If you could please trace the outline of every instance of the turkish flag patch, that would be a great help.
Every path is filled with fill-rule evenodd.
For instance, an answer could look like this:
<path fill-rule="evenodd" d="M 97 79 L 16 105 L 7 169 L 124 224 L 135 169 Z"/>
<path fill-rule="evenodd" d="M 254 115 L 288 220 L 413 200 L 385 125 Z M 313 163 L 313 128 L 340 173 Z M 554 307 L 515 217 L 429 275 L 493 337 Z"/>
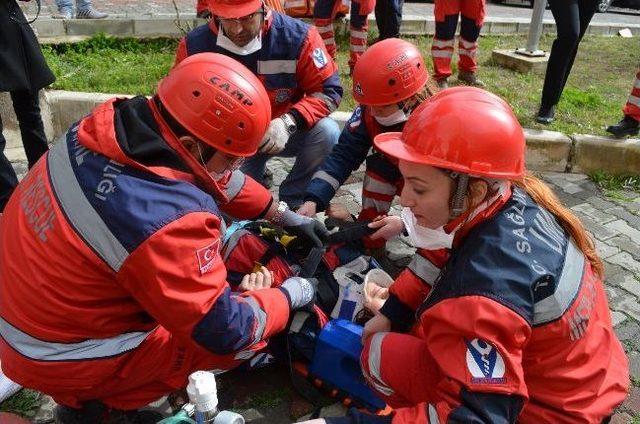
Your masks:
<path fill-rule="evenodd" d="M 196 253 L 200 270 L 200 274 L 203 275 L 211 271 L 215 262 L 217 257 L 219 256 L 220 240 L 216 240 L 216 241 L 207 246 L 197 250 Z"/>

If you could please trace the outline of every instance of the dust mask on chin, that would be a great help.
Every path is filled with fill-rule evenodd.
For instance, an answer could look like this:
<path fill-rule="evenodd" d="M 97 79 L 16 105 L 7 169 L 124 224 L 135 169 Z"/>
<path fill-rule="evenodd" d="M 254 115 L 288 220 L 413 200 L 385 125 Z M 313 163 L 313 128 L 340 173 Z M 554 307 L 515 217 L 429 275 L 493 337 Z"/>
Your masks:
<path fill-rule="evenodd" d="M 373 115 L 374 119 L 381 125 L 387 127 L 393 126 L 407 121 L 409 116 L 407 115 L 403 109 L 399 109 L 389 115 L 384 117 Z"/>
<path fill-rule="evenodd" d="M 401 217 L 411 243 L 414 247 L 431 250 L 444 248 L 451 249 L 455 234 L 455 230 L 449 234 L 447 234 L 442 226 L 436 229 L 432 229 L 427 227 L 421 226 L 417 224 L 417 219 L 409 207 L 402 208 Z"/>
<path fill-rule="evenodd" d="M 217 46 L 230 52 L 238 55 L 243 56 L 249 55 L 258 51 L 262 48 L 261 32 L 259 32 L 257 36 L 244 46 L 238 46 L 230 39 L 225 35 L 221 25 L 217 38 Z"/>

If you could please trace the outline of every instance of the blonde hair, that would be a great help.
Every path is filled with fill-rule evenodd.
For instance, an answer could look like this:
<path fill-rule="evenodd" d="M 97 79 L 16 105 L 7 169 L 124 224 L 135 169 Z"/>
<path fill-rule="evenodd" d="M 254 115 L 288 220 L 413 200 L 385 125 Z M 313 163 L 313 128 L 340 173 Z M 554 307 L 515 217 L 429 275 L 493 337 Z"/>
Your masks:
<path fill-rule="evenodd" d="M 587 233 L 582 223 L 569 209 L 564 206 L 548 185 L 538 178 L 528 172 L 526 175 L 519 179 L 511 180 L 513 185 L 522 189 L 541 207 L 545 209 L 554 216 L 563 229 L 568 232 L 575 242 L 577 246 L 586 257 L 590 263 L 594 271 L 600 279 L 604 277 L 604 269 L 602 261 L 596 252 L 594 240 Z M 473 181 L 477 180 L 486 181 L 489 188 L 484 198 L 477 204 L 480 204 L 496 194 L 496 190 L 492 190 L 486 179 L 481 178 L 471 177 L 469 181 L 469 186 L 467 189 L 467 197 L 470 197 L 471 185 Z M 465 212 L 469 213 L 478 205 L 471 205 L 469 201 Z M 455 190 L 455 183 L 453 186 L 451 195 L 452 197 Z"/>
<path fill-rule="evenodd" d="M 604 269 L 602 261 L 596 251 L 594 241 L 587 233 L 582 223 L 569 209 L 564 206 L 549 186 L 538 178 L 528 172 L 523 178 L 511 181 L 514 185 L 526 191 L 529 196 L 541 207 L 545 208 L 549 212 L 556 218 L 558 222 L 570 235 L 574 240 L 577 246 L 583 253 L 591 264 L 594 271 L 601 279 L 604 275 Z"/>

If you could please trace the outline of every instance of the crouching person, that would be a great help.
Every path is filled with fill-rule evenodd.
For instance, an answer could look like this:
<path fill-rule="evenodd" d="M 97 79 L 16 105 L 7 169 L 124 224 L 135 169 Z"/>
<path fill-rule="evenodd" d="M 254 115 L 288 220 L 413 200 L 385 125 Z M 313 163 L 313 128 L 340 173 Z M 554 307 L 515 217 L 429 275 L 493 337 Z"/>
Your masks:
<path fill-rule="evenodd" d="M 420 51 L 408 41 L 393 38 L 377 42 L 363 54 L 355 68 L 353 75 L 353 97 L 359 104 L 342 131 L 338 143 L 313 177 L 306 189 L 303 205 L 298 209 L 298 213 L 312 217 L 319 211 L 327 210 L 329 216 L 338 216 L 340 209 L 329 204 L 338 189 L 366 159 L 366 171 L 363 182 L 362 201 L 362 210 L 357 218 L 364 221 L 388 214 L 394 197 L 401 192 L 402 178 L 395 159 L 382 153 L 372 145 L 375 135 L 392 131 L 401 131 L 411 112 L 423 101 L 438 90 L 429 79 L 429 75 Z M 365 246 L 372 249 L 384 248 L 384 239 L 365 239 Z"/>
<path fill-rule="evenodd" d="M 253 155 L 270 122 L 269 98 L 256 77 L 240 63 L 221 55 L 206 53 L 190 57 L 173 69 L 159 85 L 158 94 L 149 100 L 143 97 L 110 100 L 79 121 L 29 173 L 14 192 L 0 221 L 0 357 L 4 373 L 17 383 L 50 394 L 59 405 L 56 411 L 56 423 L 156 422 L 159 417 L 135 410 L 184 385 L 193 370 L 229 370 L 265 346 L 265 340 L 285 327 L 291 310 L 310 302 L 314 288 L 304 279 L 288 279 L 282 286 L 234 294 L 226 281 L 226 270 L 219 253 L 224 227 L 222 211 L 240 218 L 266 218 L 317 241 L 326 229 L 274 202 L 268 191 L 236 169 L 244 157 Z"/>
<path fill-rule="evenodd" d="M 498 97 L 479 89 L 467 87 L 445 90 L 425 102 L 410 117 L 402 133 L 386 133 L 375 138 L 375 146 L 384 153 L 397 158 L 405 183 L 401 196 L 404 225 L 413 244 L 419 249 L 418 266 L 393 283 L 378 314 L 365 326 L 361 367 L 371 387 L 395 409 L 391 417 L 368 416 L 354 411 L 347 417 L 325 420 L 329 423 L 605 423 L 625 398 L 629 384 L 628 360 L 614 333 L 602 280 L 604 267 L 582 225 L 542 181 L 525 173 L 524 160 L 525 142 L 523 132 L 510 107 Z M 446 253 L 438 259 L 424 253 L 440 249 Z M 398 332 L 411 326 L 409 334 Z"/>

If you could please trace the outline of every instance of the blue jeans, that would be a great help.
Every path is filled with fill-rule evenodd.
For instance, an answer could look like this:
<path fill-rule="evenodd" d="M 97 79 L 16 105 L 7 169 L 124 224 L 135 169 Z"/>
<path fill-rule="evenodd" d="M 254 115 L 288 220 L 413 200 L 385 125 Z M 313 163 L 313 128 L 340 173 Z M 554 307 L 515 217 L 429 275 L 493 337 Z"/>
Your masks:
<path fill-rule="evenodd" d="M 59 12 L 62 12 L 64 10 L 73 10 L 73 0 L 55 0 Z M 79 11 L 89 9 L 91 6 L 91 0 L 75 0 L 76 6 L 76 12 Z"/>
<path fill-rule="evenodd" d="M 302 204 L 306 188 L 316 170 L 324 161 L 338 140 L 340 133 L 339 125 L 332 118 L 323 118 L 310 129 L 305 131 L 300 131 L 291 136 L 284 150 L 276 155 L 268 155 L 259 153 L 244 162 L 242 170 L 245 174 L 249 175 L 262 184 L 266 163 L 271 156 L 284 157 L 295 157 L 296 159 L 293 167 L 281 185 L 279 191 L 279 199 L 288 203 L 291 208 L 296 208 Z"/>

